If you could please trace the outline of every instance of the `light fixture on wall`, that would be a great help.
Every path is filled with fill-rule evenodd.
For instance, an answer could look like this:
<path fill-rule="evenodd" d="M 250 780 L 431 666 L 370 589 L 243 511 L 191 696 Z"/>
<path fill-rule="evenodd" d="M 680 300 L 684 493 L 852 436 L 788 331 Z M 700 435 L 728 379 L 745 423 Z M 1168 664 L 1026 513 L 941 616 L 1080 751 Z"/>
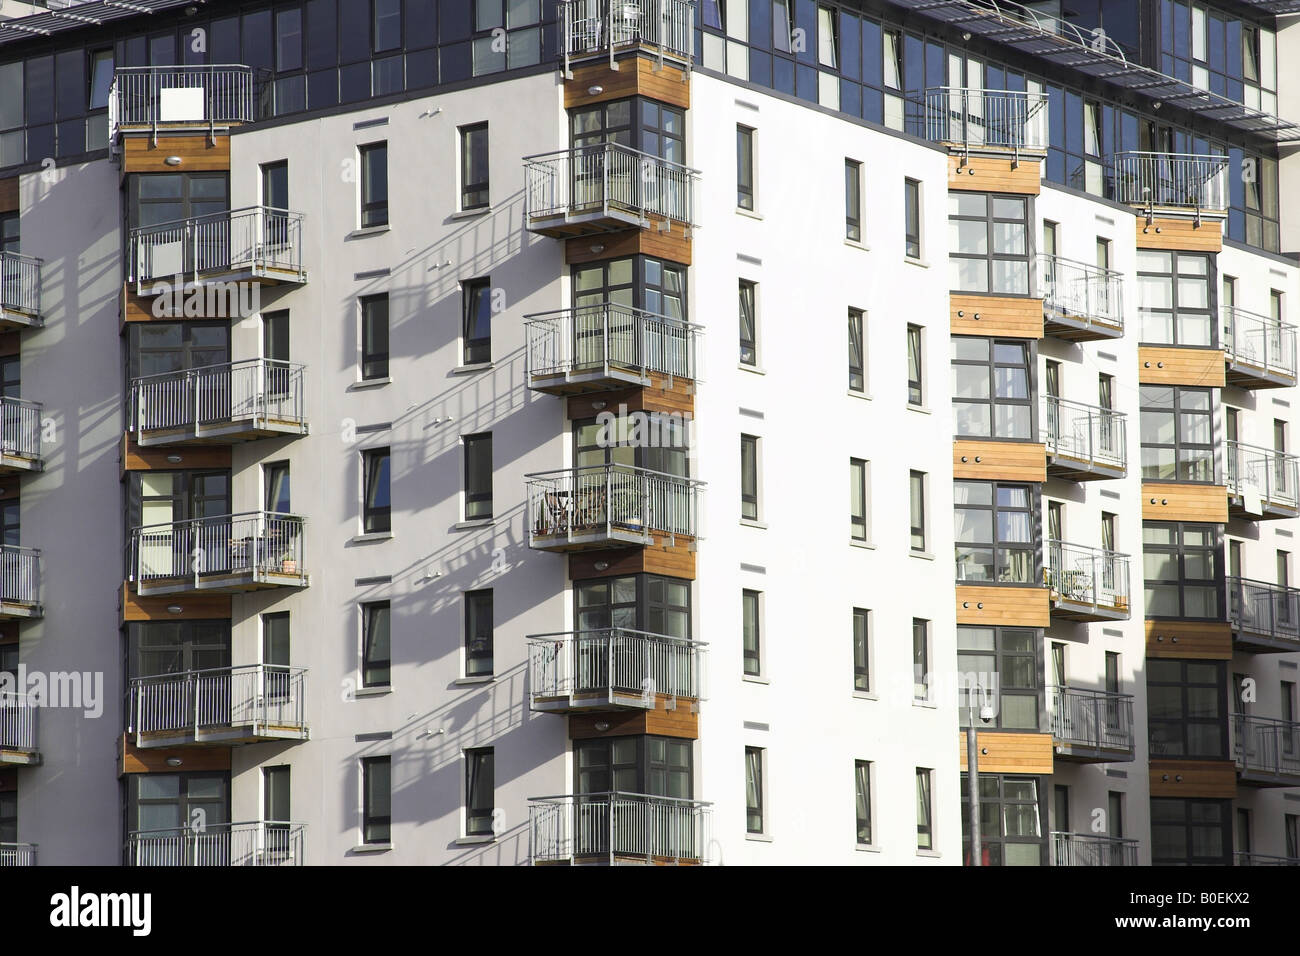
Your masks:
<path fill-rule="evenodd" d="M 173 155 L 165 158 L 164 163 L 169 166 L 177 166 L 181 165 L 183 161 L 180 156 Z"/>
<path fill-rule="evenodd" d="M 596 571 L 602 572 L 608 569 L 609 565 L 607 561 L 596 561 L 593 566 Z"/>
<path fill-rule="evenodd" d="M 166 759 L 166 764 L 171 767 L 177 767 L 181 766 L 183 762 L 181 758 L 173 756 Z"/>
<path fill-rule="evenodd" d="M 589 95 L 594 96 L 601 94 L 604 91 L 602 86 L 598 85 L 594 85 L 589 87 L 587 91 Z"/>
<path fill-rule="evenodd" d="M 169 454 L 166 458 L 167 462 L 175 464 L 183 461 L 183 457 L 181 455 L 173 453 L 174 454 Z"/>
<path fill-rule="evenodd" d="M 168 613 L 173 614 L 179 614 L 183 612 L 183 607 L 179 605 L 169 605 L 167 608 Z"/>
<path fill-rule="evenodd" d="M 592 408 L 598 411 L 603 409 L 607 407 L 607 402 L 602 400 L 597 401 L 592 401 Z"/>
<path fill-rule="evenodd" d="M 602 244 L 594 244 L 590 246 L 591 253 L 598 255 L 605 250 L 605 246 Z"/>
<path fill-rule="evenodd" d="M 610 726 L 608 722 L 604 721 L 597 721 L 594 725 L 595 730 L 602 733 L 608 730 Z"/>

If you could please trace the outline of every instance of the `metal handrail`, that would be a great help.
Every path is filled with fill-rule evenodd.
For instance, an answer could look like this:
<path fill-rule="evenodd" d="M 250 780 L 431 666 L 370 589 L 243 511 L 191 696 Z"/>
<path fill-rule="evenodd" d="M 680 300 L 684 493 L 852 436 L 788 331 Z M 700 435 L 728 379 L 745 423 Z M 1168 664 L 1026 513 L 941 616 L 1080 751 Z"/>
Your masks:
<path fill-rule="evenodd" d="M 1223 306 L 1221 310 L 1223 321 L 1223 343 L 1226 359 L 1231 366 L 1253 369 L 1291 379 L 1297 378 L 1297 326 L 1231 306 Z"/>
<path fill-rule="evenodd" d="M 1111 158 L 1115 200 L 1123 204 L 1193 209 L 1199 211 L 1223 212 L 1227 210 L 1227 157 L 1133 151 L 1114 153 Z"/>
<path fill-rule="evenodd" d="M 127 864 L 135 866 L 303 866 L 306 825 L 301 823 L 270 821 L 256 821 L 161 829 L 129 832 L 124 850 Z"/>
<path fill-rule="evenodd" d="M 36 461 L 42 458 L 42 403 L 11 397 L 0 397 L 0 448 L 4 455 Z"/>
<path fill-rule="evenodd" d="M 34 752 L 38 751 L 37 738 L 37 707 L 27 694 L 7 692 L 0 692 L 0 750 Z"/>
<path fill-rule="evenodd" d="M 917 135 L 928 141 L 961 144 L 964 150 L 988 148 L 1042 152 L 1048 147 L 1048 98 L 1044 93 L 949 87 L 931 87 L 910 98 L 920 112 L 914 119 Z"/>
<path fill-rule="evenodd" d="M 251 418 L 254 424 L 275 421 L 302 425 L 306 422 L 303 389 L 305 368 L 302 364 L 263 358 L 257 358 L 137 377 L 131 380 L 131 403 L 128 427 L 134 432 L 210 425 Z"/>
<path fill-rule="evenodd" d="M 1229 494 L 1244 498 L 1258 496 L 1260 504 L 1278 505 L 1293 509 L 1300 508 L 1300 457 L 1288 453 L 1235 441 L 1226 441 L 1225 446 L 1225 482 Z"/>
<path fill-rule="evenodd" d="M 1099 609 L 1124 610 L 1129 606 L 1130 592 L 1129 555 L 1088 546 L 1053 540 L 1048 540 L 1044 576 L 1054 596 L 1058 599 Z"/>
<path fill-rule="evenodd" d="M 129 732 L 136 734 L 182 731 L 197 735 L 200 731 L 240 726 L 269 727 L 305 730 L 305 668 L 263 663 L 188 671 L 133 678 L 130 682 Z"/>
<path fill-rule="evenodd" d="M 530 695 L 534 706 L 539 699 L 593 693 L 639 695 L 653 708 L 657 695 L 702 699 L 704 643 L 665 635 L 625 628 L 612 627 L 528 636 Z"/>
<path fill-rule="evenodd" d="M 123 67 L 116 67 L 110 99 L 110 140 L 122 126 L 146 126 L 156 131 L 161 126 L 176 124 L 208 124 L 209 129 L 234 123 L 249 123 L 261 118 L 257 93 L 258 71 L 249 66 L 236 64 L 212 64 Z M 186 90 L 200 90 L 200 102 L 196 105 L 189 96 L 165 94 Z"/>
<path fill-rule="evenodd" d="M 1300 866 L 1300 857 L 1294 857 L 1260 854 L 1247 851 L 1234 851 L 1234 866 L 1258 866 L 1263 865 L 1286 866 Z"/>
<path fill-rule="evenodd" d="M 1052 733 L 1055 738 L 1072 745 L 1096 750 L 1133 751 L 1135 744 L 1133 711 L 1134 695 L 1054 685 L 1047 688 L 1052 720 Z"/>
<path fill-rule="evenodd" d="M 0 602 L 39 606 L 41 589 L 41 550 L 11 545 L 0 545 Z"/>
<path fill-rule="evenodd" d="M 636 216 L 645 222 L 651 215 L 695 226 L 695 188 L 700 175 L 697 170 L 632 148 L 613 143 L 600 143 L 525 158 L 525 214 L 527 219 L 619 212 Z"/>
<path fill-rule="evenodd" d="M 608 54 L 611 64 L 619 49 L 647 47 L 656 54 L 660 63 L 669 58 L 682 62 L 689 68 L 693 60 L 694 46 L 694 0 L 565 0 L 559 10 L 565 74 L 570 74 L 572 61 Z"/>
<path fill-rule="evenodd" d="M 1052 841 L 1052 862 L 1054 866 L 1137 866 L 1138 840 L 1129 838 L 1119 838 L 1101 835 L 1054 831 L 1050 834 Z"/>
<path fill-rule="evenodd" d="M 1045 395 L 1041 431 L 1048 455 L 1070 459 L 1094 467 L 1098 465 L 1113 469 L 1126 470 L 1127 456 L 1127 416 L 1123 412 Z"/>
<path fill-rule="evenodd" d="M 1230 576 L 1226 579 L 1227 601 L 1227 620 L 1240 635 L 1254 635 L 1293 644 L 1300 650 L 1300 590 L 1256 580 Z"/>
<path fill-rule="evenodd" d="M 1275 777 L 1300 777 L 1300 722 L 1242 714 L 1233 714 L 1233 748 L 1234 762 L 1244 772 L 1256 772 Z"/>
<path fill-rule="evenodd" d="M 35 318 L 41 315 L 41 277 L 42 259 L 13 252 L 0 251 L 0 311 L 9 310 L 26 314 Z"/>
<path fill-rule="evenodd" d="M 37 844 L 23 843 L 0 843 L 0 867 L 21 866 L 36 866 Z"/>
<path fill-rule="evenodd" d="M 129 280 L 138 283 L 173 280 L 187 275 L 195 279 L 203 272 L 225 272 L 245 268 L 265 268 L 302 275 L 302 213 L 267 206 L 255 205 L 155 224 L 130 230 L 128 245 L 130 264 Z"/>
<path fill-rule="evenodd" d="M 530 532 L 533 539 L 561 536 L 586 536 L 616 531 L 645 534 L 652 531 L 675 535 L 699 537 L 699 506 L 704 484 L 697 480 L 634 467 L 611 463 L 526 475 Z"/>
<path fill-rule="evenodd" d="M 301 516 L 267 511 L 253 511 L 234 514 L 189 519 L 135 527 L 131 533 L 130 571 L 135 581 L 145 583 L 160 579 L 193 577 L 196 582 L 205 575 L 249 573 L 256 575 L 275 573 L 302 575 L 305 519 Z"/>
<path fill-rule="evenodd" d="M 693 864 L 709 864 L 714 843 L 711 836 L 712 804 L 693 800 L 623 792 L 600 793 L 529 798 L 529 841 L 530 863 L 571 861 L 577 858 L 605 858 L 611 863 L 620 858 L 644 858 L 647 863 L 670 861 Z"/>
<path fill-rule="evenodd" d="M 597 304 L 525 316 L 528 340 L 527 369 L 530 376 L 559 374 L 616 367 L 635 371 L 643 376 L 653 372 L 676 378 L 697 380 L 697 340 L 704 328 L 674 318 L 611 302 Z"/>
<path fill-rule="evenodd" d="M 1091 324 L 1095 322 L 1102 323 L 1112 330 L 1122 330 L 1124 326 L 1123 275 L 1119 272 L 1054 255 L 1040 254 L 1038 258 L 1039 285 L 1044 299 L 1044 308 L 1053 314 Z"/>

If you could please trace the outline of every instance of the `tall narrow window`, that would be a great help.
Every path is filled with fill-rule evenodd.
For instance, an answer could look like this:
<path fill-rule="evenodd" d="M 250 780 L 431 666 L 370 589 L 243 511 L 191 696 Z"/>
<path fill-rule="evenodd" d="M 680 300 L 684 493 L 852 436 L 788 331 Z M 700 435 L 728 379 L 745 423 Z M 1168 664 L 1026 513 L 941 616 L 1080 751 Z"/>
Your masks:
<path fill-rule="evenodd" d="M 920 194 L 921 186 L 919 181 L 908 178 L 905 181 L 905 253 L 907 257 L 917 259 L 921 258 L 921 236 L 920 213 L 921 198 Z"/>
<path fill-rule="evenodd" d="M 494 672 L 494 624 L 493 589 L 465 592 L 465 676 L 469 678 L 489 676 Z"/>
<path fill-rule="evenodd" d="M 464 436 L 463 440 L 465 452 L 465 520 L 487 519 L 493 517 L 493 466 L 491 433 Z"/>
<path fill-rule="evenodd" d="M 754 136 L 755 132 L 752 128 L 738 124 L 736 128 L 737 196 L 737 206 L 741 209 L 753 211 L 755 207 L 755 169 Z"/>
<path fill-rule="evenodd" d="M 391 757 L 362 758 L 363 798 L 363 842 L 369 844 L 390 842 L 391 836 Z"/>
<path fill-rule="evenodd" d="M 389 334 L 389 302 L 388 293 L 363 297 L 360 301 L 362 321 L 361 339 L 362 351 L 361 373 L 362 381 L 388 378 L 390 369 Z"/>
<path fill-rule="evenodd" d="M 268 700 L 281 701 L 288 700 L 292 690 L 290 672 L 290 615 L 288 611 L 261 615 L 262 629 L 262 663 L 265 669 L 266 695 Z"/>
<path fill-rule="evenodd" d="M 290 789 L 291 770 L 288 765 L 263 767 L 263 820 L 272 825 L 283 824 L 283 828 L 278 827 L 274 829 L 286 829 L 291 818 Z M 288 848 L 276 845 L 283 842 L 283 838 L 270 838 L 267 849 L 274 851 Z"/>
<path fill-rule="evenodd" d="M 1286 856 L 1292 860 L 1300 859 L 1300 814 L 1284 814 L 1284 829 L 1286 849 Z"/>
<path fill-rule="evenodd" d="M 849 390 L 860 393 L 865 391 L 865 349 L 864 314 L 861 310 L 849 308 L 848 317 Z"/>
<path fill-rule="evenodd" d="M 746 520 L 758 521 L 759 512 L 758 481 L 758 437 L 742 434 L 740 452 L 741 474 L 741 517 Z"/>
<path fill-rule="evenodd" d="M 484 836 L 493 834 L 493 817 L 495 790 L 494 747 L 466 750 L 466 836 Z"/>
<path fill-rule="evenodd" d="M 861 162 L 849 159 L 845 159 L 845 194 L 846 238 L 852 241 L 860 242 L 862 237 L 861 228 L 862 211 L 861 206 Z"/>
<path fill-rule="evenodd" d="M 773 45 L 774 49 L 787 53 L 791 52 L 792 38 L 791 4 L 790 0 L 772 0 L 772 19 Z"/>
<path fill-rule="evenodd" d="M 818 60 L 820 65 L 834 69 L 838 67 L 838 43 L 837 20 L 838 14 L 835 9 L 825 6 L 818 6 Z"/>
<path fill-rule="evenodd" d="M 870 673 L 870 613 L 867 609 L 855 608 L 853 612 L 853 647 L 854 669 L 854 691 L 871 692 Z"/>
<path fill-rule="evenodd" d="M 914 698 L 918 700 L 929 700 L 930 671 L 929 622 L 925 620 L 914 618 L 912 622 L 912 635 L 914 678 Z"/>
<path fill-rule="evenodd" d="M 401 45 L 401 0 L 373 0 L 373 52 L 378 53 L 399 49 Z"/>
<path fill-rule="evenodd" d="M 909 475 L 909 492 L 911 539 L 911 550 L 917 552 L 926 552 L 927 542 L 925 506 L 925 474 L 918 471 L 911 471 Z"/>
<path fill-rule="evenodd" d="M 380 687 L 389 686 L 391 682 L 391 636 L 390 632 L 391 618 L 390 601 L 381 601 L 362 604 L 363 650 L 362 687 Z"/>
<path fill-rule="evenodd" d="M 487 122 L 459 128 L 461 163 L 461 210 L 485 209 L 489 204 L 489 128 Z"/>
<path fill-rule="evenodd" d="M 491 362 L 491 315 L 492 301 L 490 278 L 479 278 L 462 283 L 462 300 L 463 314 L 462 337 L 463 351 L 462 360 L 465 365 Z"/>
<path fill-rule="evenodd" d="M 868 846 L 872 844 L 872 814 L 870 780 L 871 764 L 867 761 L 857 760 L 855 764 L 855 788 L 857 844 Z"/>
<path fill-rule="evenodd" d="M 753 366 L 757 364 L 756 331 L 756 283 L 741 279 L 739 283 L 739 362 L 744 365 Z"/>
<path fill-rule="evenodd" d="M 748 676 L 758 676 L 762 674 L 761 659 L 761 635 L 760 592 L 746 589 L 742 593 L 742 613 L 744 674 Z"/>
<path fill-rule="evenodd" d="M 1214 407 L 1213 389 L 1182 386 L 1139 385 L 1142 478 L 1147 480 L 1213 483 L 1215 479 Z"/>
<path fill-rule="evenodd" d="M 908 403 L 915 406 L 923 405 L 924 394 L 923 387 L 923 365 L 922 332 L 921 327 L 914 325 L 907 325 L 907 342 Z"/>
<path fill-rule="evenodd" d="M 869 536 L 868 523 L 868 463 L 862 459 L 850 459 L 850 486 L 851 534 L 852 540 L 866 542 Z"/>
<path fill-rule="evenodd" d="M 933 836 L 932 770 L 924 768 L 916 768 L 917 828 L 917 846 L 919 850 L 933 850 Z"/>
<path fill-rule="evenodd" d="M 380 142 L 359 147 L 361 172 L 361 228 L 369 228 L 383 226 L 389 223 L 388 202 L 388 181 L 387 142 Z"/>
<path fill-rule="evenodd" d="M 764 803 L 763 799 L 764 775 L 764 752 L 763 748 L 745 747 L 746 807 L 747 811 L 746 824 L 748 833 L 759 834 L 764 833 Z"/>
<path fill-rule="evenodd" d="M 390 456 L 390 450 L 386 448 L 363 452 L 364 479 L 363 500 L 363 529 L 365 533 L 382 533 L 391 531 Z"/>

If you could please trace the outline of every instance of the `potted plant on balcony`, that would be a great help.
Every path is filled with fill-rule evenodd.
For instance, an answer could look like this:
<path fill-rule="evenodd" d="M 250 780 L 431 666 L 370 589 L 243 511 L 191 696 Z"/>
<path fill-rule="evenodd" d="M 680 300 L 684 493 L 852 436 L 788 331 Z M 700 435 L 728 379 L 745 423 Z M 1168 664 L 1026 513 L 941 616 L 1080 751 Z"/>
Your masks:
<path fill-rule="evenodd" d="M 292 551 L 287 550 L 280 555 L 280 564 L 281 572 L 285 574 L 292 574 L 296 573 L 296 560 Z"/>

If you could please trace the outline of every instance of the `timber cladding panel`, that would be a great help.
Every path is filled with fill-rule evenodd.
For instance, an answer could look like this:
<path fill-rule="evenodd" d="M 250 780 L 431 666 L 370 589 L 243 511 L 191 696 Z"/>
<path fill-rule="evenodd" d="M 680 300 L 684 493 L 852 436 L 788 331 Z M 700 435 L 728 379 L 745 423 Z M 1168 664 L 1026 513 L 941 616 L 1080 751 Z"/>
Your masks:
<path fill-rule="evenodd" d="M 1137 248 L 1218 253 L 1222 248 L 1222 224 L 1216 220 L 1202 220 L 1199 226 L 1191 219 L 1178 219 L 1155 217 L 1149 227 L 1143 214 L 1136 218 L 1136 244 Z"/>
<path fill-rule="evenodd" d="M 229 771 L 231 767 L 231 748 L 216 746 L 138 749 L 131 743 L 129 735 L 123 734 L 118 743 L 120 758 L 118 774 L 195 772 L 206 771 Z M 167 761 L 173 758 L 180 760 L 179 766 L 169 766 Z"/>
<path fill-rule="evenodd" d="M 978 768 L 981 773 L 1052 774 L 1054 766 L 1053 743 L 1051 734 L 978 732 L 976 739 L 979 750 Z M 965 771 L 967 767 L 967 740 L 965 731 L 958 731 L 960 769 Z"/>
<path fill-rule="evenodd" d="M 567 401 L 567 415 L 571 420 L 578 421 L 594 418 L 602 411 L 617 415 L 623 405 L 628 412 L 644 411 L 677 414 L 686 417 L 694 416 L 694 385 L 683 379 L 677 379 L 671 388 L 652 385 L 648 387 L 631 387 L 614 391 L 586 393 L 569 397 Z"/>
<path fill-rule="evenodd" d="M 567 239 L 565 243 L 566 264 L 581 264 L 606 259 L 643 254 L 688 266 L 692 263 L 692 245 L 681 223 L 671 222 L 669 231 L 660 231 L 658 223 L 646 228 L 633 228 L 616 232 Z"/>
<path fill-rule="evenodd" d="M 176 447 L 167 446 L 140 448 L 130 433 L 124 433 L 120 453 L 121 471 L 172 470 L 183 468 L 232 468 L 232 447 L 228 445 L 196 445 Z M 168 461 L 169 457 L 179 457 L 180 461 Z"/>
<path fill-rule="evenodd" d="M 1203 485 L 1183 483 L 1144 482 L 1142 484 L 1142 520 L 1159 521 L 1187 521 L 1226 524 L 1228 519 L 1227 487 L 1219 485 Z"/>
<path fill-rule="evenodd" d="M 1027 442 L 957 440 L 953 444 L 953 460 L 954 478 L 963 479 L 1006 480 L 1040 482 L 1046 481 L 1046 453 L 1044 444 Z"/>
<path fill-rule="evenodd" d="M 572 715 L 569 719 L 569 732 L 572 740 L 647 734 L 692 739 L 698 739 L 698 715 L 692 711 L 690 703 L 679 700 L 675 710 L 664 710 L 664 700 L 659 699 L 655 710 L 641 710 L 630 712 L 606 712 Z M 604 730 L 598 729 L 597 724 L 604 726 Z"/>
<path fill-rule="evenodd" d="M 1151 759 L 1149 765 L 1149 784 L 1151 797 L 1176 797 L 1226 799 L 1236 798 L 1237 792 L 1236 769 L 1232 761 L 1200 761 Z"/>
<path fill-rule="evenodd" d="M 221 594 L 184 594 L 155 597 L 141 597 L 131 590 L 129 584 L 124 583 L 120 601 L 122 623 L 149 621 L 206 620 L 228 619 L 232 617 L 231 595 Z M 167 609 L 174 607 L 179 608 L 179 612 L 173 613 Z"/>
<path fill-rule="evenodd" d="M 573 78 L 564 83 L 564 103 L 566 110 L 588 106 L 597 103 L 638 95 L 684 109 L 690 108 L 690 85 L 687 75 L 679 68 L 666 64 L 660 70 L 654 61 L 641 56 L 617 59 L 618 70 L 611 70 L 607 59 L 576 67 L 573 71 Z M 588 91 L 598 86 L 602 91 L 593 95 Z"/>
<path fill-rule="evenodd" d="M 1044 336 L 1043 302 L 1041 298 L 975 295 L 955 292 L 950 297 L 950 333 L 954 335 L 996 336 L 1019 338 L 1039 339 Z"/>
<path fill-rule="evenodd" d="M 1145 624 L 1146 646 L 1146 656 L 1150 658 L 1212 660 L 1230 660 L 1233 656 L 1231 625 L 1225 622 L 1210 622 L 1171 620 L 1147 620 Z"/>
<path fill-rule="evenodd" d="M 190 135 L 160 136 L 155 146 L 151 136 L 131 135 L 123 137 L 122 173 L 226 171 L 231 167 L 230 136 L 217 136 L 215 143 L 210 142 L 207 131 Z M 164 161 L 173 155 L 181 159 L 180 165 L 170 166 Z"/>
<path fill-rule="evenodd" d="M 571 580 L 584 580 L 593 578 L 610 577 L 641 573 L 648 573 L 689 580 L 696 579 L 696 552 L 680 544 L 675 547 L 653 547 L 606 550 L 580 551 L 569 556 L 569 576 Z M 605 565 L 600 569 L 596 568 L 597 563 Z"/>
<path fill-rule="evenodd" d="M 963 165 L 961 155 L 950 155 L 948 189 L 953 190 L 1006 193 L 1024 195 L 1038 195 L 1041 187 L 1041 170 L 1039 161 L 1021 158 L 1017 164 L 1010 156 L 1005 158 L 997 157 L 971 156 Z"/>
<path fill-rule="evenodd" d="M 1139 382 L 1143 384 L 1201 386 L 1222 388 L 1225 384 L 1224 351 L 1215 349 L 1143 346 L 1139 348 Z"/>
<path fill-rule="evenodd" d="M 13 212 L 19 210 L 19 177 L 0 179 L 0 212 Z"/>
<path fill-rule="evenodd" d="M 1049 592 L 1046 588 L 1027 586 L 979 586 L 957 584 L 956 589 L 956 606 L 957 624 L 997 626 L 1046 627 L 1050 624 Z"/>

